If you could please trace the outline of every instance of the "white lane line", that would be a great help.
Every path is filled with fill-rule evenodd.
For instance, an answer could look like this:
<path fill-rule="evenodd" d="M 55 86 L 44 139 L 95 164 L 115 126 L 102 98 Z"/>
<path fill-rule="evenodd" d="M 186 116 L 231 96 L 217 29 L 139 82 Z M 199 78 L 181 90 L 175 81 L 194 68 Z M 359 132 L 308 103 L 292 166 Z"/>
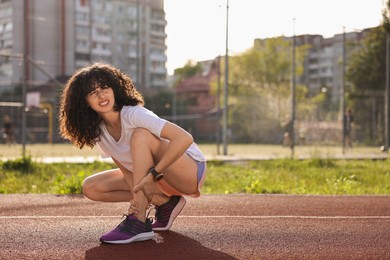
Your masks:
<path fill-rule="evenodd" d="M 296 216 L 292 215 L 260 216 L 251 216 L 229 215 L 210 215 L 192 216 L 188 216 L 182 215 L 184 216 L 178 216 L 178 218 L 211 218 L 209 219 L 217 218 L 226 218 L 249 219 L 390 219 L 390 216 Z M 0 219 L 79 219 L 102 218 L 115 218 L 120 219 L 120 216 L 100 216 L 96 215 L 82 216 L 52 216 L 48 215 L 44 216 L 0 216 Z"/>
<path fill-rule="evenodd" d="M 219 216 L 180 216 L 178 217 L 189 218 L 236 218 L 257 219 L 284 219 L 282 218 L 289 219 L 390 219 L 390 216 L 305 216 L 285 215 L 277 216 L 279 215 L 271 216 L 239 216 L 235 215 L 231 216 L 227 215 L 223 215 Z"/>

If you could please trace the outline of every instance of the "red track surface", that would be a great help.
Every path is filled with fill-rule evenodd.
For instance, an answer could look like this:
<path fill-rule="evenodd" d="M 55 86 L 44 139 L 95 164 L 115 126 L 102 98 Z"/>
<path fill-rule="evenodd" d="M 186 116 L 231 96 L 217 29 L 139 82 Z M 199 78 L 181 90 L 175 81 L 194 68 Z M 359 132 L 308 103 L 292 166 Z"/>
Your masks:
<path fill-rule="evenodd" d="M 390 196 L 300 196 L 278 195 L 210 195 L 195 199 L 189 198 L 182 213 L 175 222 L 170 231 L 156 233 L 154 240 L 123 245 L 113 245 L 101 244 L 98 240 L 100 235 L 118 225 L 121 215 L 127 210 L 127 203 L 104 203 L 94 202 L 79 196 L 25 195 L 0 195 L 0 259 L 192 259 L 390 259 Z"/>

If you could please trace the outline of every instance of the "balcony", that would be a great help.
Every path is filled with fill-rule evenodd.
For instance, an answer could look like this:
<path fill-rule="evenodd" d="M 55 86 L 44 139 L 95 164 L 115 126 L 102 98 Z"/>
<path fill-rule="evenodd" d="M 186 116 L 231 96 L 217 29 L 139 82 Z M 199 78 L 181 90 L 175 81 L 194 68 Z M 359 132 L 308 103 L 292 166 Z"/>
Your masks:
<path fill-rule="evenodd" d="M 151 54 L 150 55 L 150 59 L 151 61 L 166 62 L 167 60 L 167 59 L 166 55 L 162 54 L 153 53 Z"/>

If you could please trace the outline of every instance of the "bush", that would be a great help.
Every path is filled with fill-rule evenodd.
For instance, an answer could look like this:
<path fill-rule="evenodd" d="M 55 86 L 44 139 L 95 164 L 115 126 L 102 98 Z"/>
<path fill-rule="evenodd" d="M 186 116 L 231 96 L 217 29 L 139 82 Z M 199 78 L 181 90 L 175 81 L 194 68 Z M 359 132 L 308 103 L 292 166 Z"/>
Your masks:
<path fill-rule="evenodd" d="M 88 176 L 85 172 L 86 171 L 81 171 L 77 173 L 78 174 L 68 176 L 60 175 L 58 176 L 57 180 L 54 185 L 53 189 L 55 194 L 81 194 L 82 192 L 82 184 L 84 179 Z"/>
<path fill-rule="evenodd" d="M 2 167 L 3 171 L 19 171 L 23 173 L 32 173 L 36 167 L 36 163 L 33 162 L 31 158 L 32 157 L 24 157 L 24 158 L 13 160 L 9 160 L 2 163 Z"/>

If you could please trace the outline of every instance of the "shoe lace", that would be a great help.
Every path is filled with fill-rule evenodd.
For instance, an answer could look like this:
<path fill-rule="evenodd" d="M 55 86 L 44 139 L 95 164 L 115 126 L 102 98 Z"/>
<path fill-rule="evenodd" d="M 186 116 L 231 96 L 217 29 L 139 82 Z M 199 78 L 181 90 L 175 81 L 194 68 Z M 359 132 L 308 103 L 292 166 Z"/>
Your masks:
<path fill-rule="evenodd" d="M 123 219 L 121 223 L 117 226 L 118 229 L 122 231 L 130 231 L 131 229 L 132 223 L 129 219 L 129 216 L 131 216 L 127 214 L 123 214 L 121 218 L 122 219 Z M 122 218 L 126 217 L 125 218 L 125 219 Z"/>
<path fill-rule="evenodd" d="M 125 230 L 130 231 L 131 227 L 133 223 L 133 221 L 129 220 L 129 216 L 133 215 L 135 214 L 123 214 L 121 218 L 123 220 L 117 227 L 118 229 L 122 231 Z M 146 216 L 146 221 L 148 221 L 148 219 L 151 223 L 153 222 L 153 218 L 149 218 L 150 213 L 154 208 L 155 210 L 155 206 L 151 204 L 150 203 L 147 209 Z"/>

